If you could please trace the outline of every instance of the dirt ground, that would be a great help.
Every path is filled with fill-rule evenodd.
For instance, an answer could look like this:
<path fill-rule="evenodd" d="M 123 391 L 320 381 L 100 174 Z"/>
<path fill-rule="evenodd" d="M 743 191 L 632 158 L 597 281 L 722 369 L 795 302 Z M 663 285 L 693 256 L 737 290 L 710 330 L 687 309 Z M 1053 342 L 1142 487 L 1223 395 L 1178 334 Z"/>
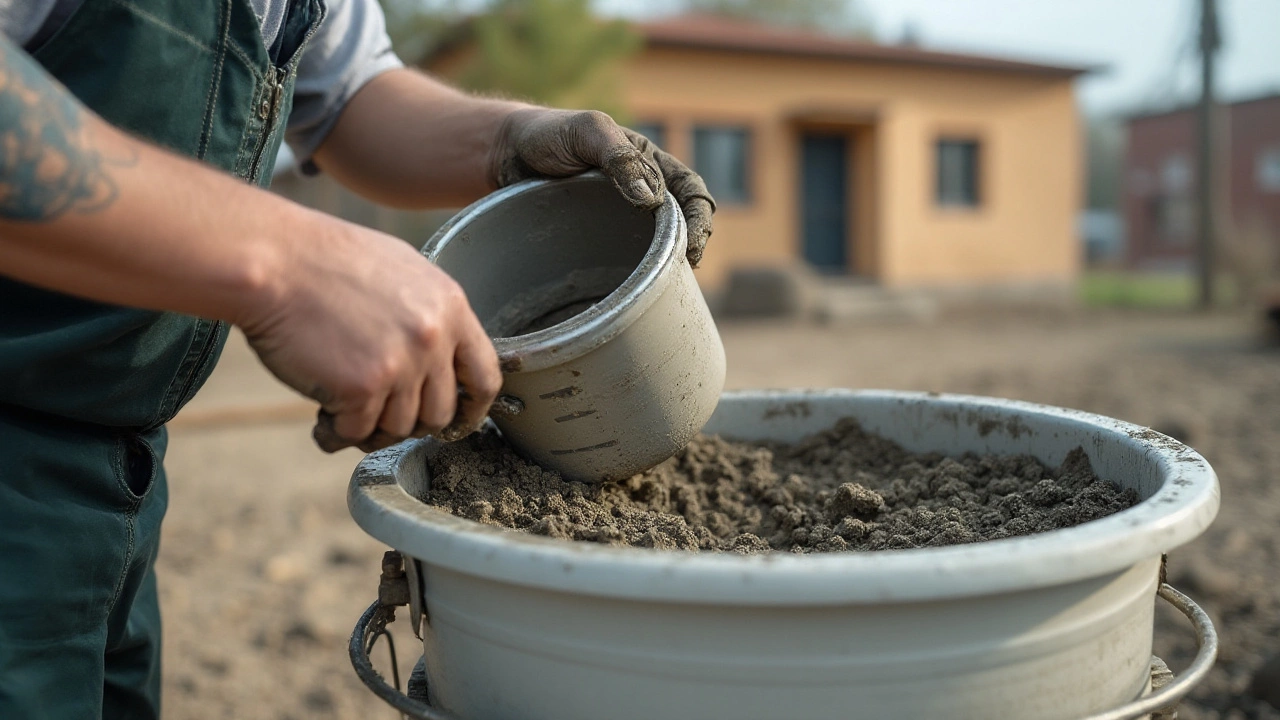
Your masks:
<path fill-rule="evenodd" d="M 1192 546 L 1175 551 L 1170 560 L 1171 580 L 1203 604 L 1222 633 L 1222 654 L 1211 678 L 1182 709 L 1183 720 L 1216 718 L 1280 720 L 1280 711 L 1248 698 L 1245 692 L 1261 660 L 1280 648 L 1280 445 L 1280 353 L 1257 348 L 1248 323 L 1234 316 L 1189 316 L 1107 313 L 1005 313 L 940 319 L 928 324 L 721 324 L 729 358 L 729 387 L 853 387 L 909 389 L 1005 396 L 1090 410 L 1147 425 L 1182 438 L 1202 452 L 1219 472 L 1223 487 L 1223 509 L 1211 530 Z M 360 456 L 355 450 L 325 457 L 308 440 L 310 408 L 266 376 L 237 335 L 206 391 L 174 422 L 169 461 L 171 501 L 158 573 L 166 622 L 165 717 L 174 718 L 284 719 L 396 717 L 356 681 L 346 656 L 346 637 L 359 614 L 374 599 L 382 547 L 353 525 L 344 506 L 347 478 Z M 1155 649 L 1179 671 L 1195 651 L 1186 622 L 1161 613 Z M 412 634 L 398 625 L 403 672 L 415 657 Z"/>

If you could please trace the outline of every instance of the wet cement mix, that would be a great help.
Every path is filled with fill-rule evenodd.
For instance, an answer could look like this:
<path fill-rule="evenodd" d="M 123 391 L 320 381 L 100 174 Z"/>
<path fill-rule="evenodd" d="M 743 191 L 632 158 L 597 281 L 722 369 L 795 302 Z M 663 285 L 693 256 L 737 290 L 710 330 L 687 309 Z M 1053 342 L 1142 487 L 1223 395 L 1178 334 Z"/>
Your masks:
<path fill-rule="evenodd" d="M 968 455 L 960 458 L 910 453 L 892 442 L 863 430 L 855 420 L 844 419 L 833 428 L 793 444 L 732 442 L 713 436 L 699 436 L 674 457 L 655 468 L 624 481 L 595 486 L 568 481 L 523 459 L 492 430 L 443 447 L 429 462 L 432 478 L 428 502 L 462 517 L 557 538 L 662 549 L 729 551 L 741 553 L 859 551 L 954 545 L 1030 534 L 1078 525 L 1129 508 L 1139 500 L 1135 493 L 1096 477 L 1083 450 L 1075 450 L 1055 469 L 1027 456 Z"/>

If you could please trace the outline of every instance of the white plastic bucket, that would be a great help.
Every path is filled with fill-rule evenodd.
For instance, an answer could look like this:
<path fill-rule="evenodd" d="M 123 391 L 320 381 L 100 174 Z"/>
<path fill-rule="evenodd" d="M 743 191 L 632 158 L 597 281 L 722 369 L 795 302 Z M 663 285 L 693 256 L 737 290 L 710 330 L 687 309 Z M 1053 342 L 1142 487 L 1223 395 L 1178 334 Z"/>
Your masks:
<path fill-rule="evenodd" d="M 1217 513 L 1219 488 L 1211 467 L 1192 449 L 1146 429 L 1100 416 L 1025 403 L 961 396 L 827 390 L 726 393 L 706 430 L 733 438 L 795 440 L 849 417 L 914 451 L 1027 453 L 1055 466 L 1075 447 L 1083 447 L 1099 476 L 1136 491 L 1143 501 L 1129 510 L 1081 526 L 1030 536 L 961 546 L 866 553 L 735 555 L 623 548 L 550 539 L 463 520 L 419 502 L 429 482 L 424 458 L 438 446 L 432 440 L 412 441 L 368 456 L 357 469 L 348 495 L 352 515 L 367 532 L 406 555 L 425 608 L 422 626 L 432 705 L 465 720 L 653 720 L 916 718 L 1075 718 L 1115 708 L 1147 692 L 1160 555 L 1200 535 Z"/>

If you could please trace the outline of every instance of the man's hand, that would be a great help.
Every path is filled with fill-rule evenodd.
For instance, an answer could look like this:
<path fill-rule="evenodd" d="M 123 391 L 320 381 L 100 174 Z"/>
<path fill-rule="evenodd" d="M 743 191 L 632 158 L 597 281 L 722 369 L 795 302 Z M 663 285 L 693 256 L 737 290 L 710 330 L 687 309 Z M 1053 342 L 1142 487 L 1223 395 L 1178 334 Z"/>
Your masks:
<path fill-rule="evenodd" d="M 595 168 L 601 169 L 632 204 L 649 210 L 661 204 L 664 191 L 669 189 L 684 213 L 688 230 L 688 259 L 695 268 L 699 264 L 712 229 L 714 202 L 701 178 L 673 156 L 657 148 L 644 136 L 619 126 L 607 114 L 597 111 L 575 111 L 528 107 L 511 112 L 501 126 L 491 156 L 491 171 L 495 186 L 503 187 L 525 179 L 537 177 L 567 177 Z"/>
<path fill-rule="evenodd" d="M 328 452 L 355 445 L 367 452 L 416 436 L 429 434 L 453 441 L 478 428 L 503 382 L 495 350 L 458 284 L 404 242 L 370 230 L 317 215 L 320 226 L 332 230 L 327 237 L 315 238 L 280 270 L 275 302 L 265 304 L 238 322 L 265 366 L 288 385 L 321 403 L 322 413 L 314 433 L 317 443 Z"/>

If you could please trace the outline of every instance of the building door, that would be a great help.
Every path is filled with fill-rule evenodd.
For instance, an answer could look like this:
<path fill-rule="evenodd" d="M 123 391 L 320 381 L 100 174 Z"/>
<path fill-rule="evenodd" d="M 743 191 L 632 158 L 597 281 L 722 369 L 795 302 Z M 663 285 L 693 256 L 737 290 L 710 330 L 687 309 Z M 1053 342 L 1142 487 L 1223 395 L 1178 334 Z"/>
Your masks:
<path fill-rule="evenodd" d="M 842 273 L 851 271 L 848 249 L 848 168 L 847 137 L 842 135 L 808 134 L 802 136 L 802 161 L 801 204 L 804 259 L 819 271 Z"/>

